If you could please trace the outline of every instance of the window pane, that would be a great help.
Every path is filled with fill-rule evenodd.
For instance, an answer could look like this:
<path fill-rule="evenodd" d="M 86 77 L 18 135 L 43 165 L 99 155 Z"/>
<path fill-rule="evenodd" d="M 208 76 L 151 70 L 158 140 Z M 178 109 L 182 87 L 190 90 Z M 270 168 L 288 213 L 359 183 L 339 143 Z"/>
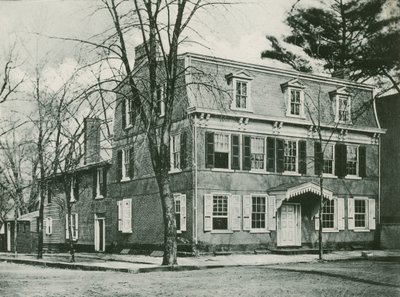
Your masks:
<path fill-rule="evenodd" d="M 253 196 L 252 199 L 252 228 L 256 229 L 265 228 L 266 226 L 265 222 L 266 204 L 266 199 L 265 197 Z"/>
<path fill-rule="evenodd" d="M 296 145 L 297 145 L 296 141 L 285 141 L 284 146 L 284 169 L 285 171 L 289 171 L 296 172 L 296 168 L 297 160 L 296 162 L 297 153 L 297 149 Z"/>
<path fill-rule="evenodd" d="M 324 203 L 324 204 L 322 212 L 322 227 L 325 228 L 334 228 L 334 216 L 335 212 L 334 207 L 334 200 L 329 200 L 325 202 Z"/>

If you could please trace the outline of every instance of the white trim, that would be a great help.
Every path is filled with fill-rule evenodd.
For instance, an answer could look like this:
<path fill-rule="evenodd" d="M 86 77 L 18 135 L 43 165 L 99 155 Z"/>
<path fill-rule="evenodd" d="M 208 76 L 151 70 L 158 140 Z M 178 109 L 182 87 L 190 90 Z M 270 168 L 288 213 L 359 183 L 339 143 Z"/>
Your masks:
<path fill-rule="evenodd" d="M 369 226 L 369 198 L 365 196 L 357 196 L 353 198 L 354 208 L 354 232 L 368 232 L 370 231 Z M 361 200 L 365 202 L 365 214 L 364 212 L 365 217 L 364 219 L 365 223 L 365 227 L 357 227 L 356 224 L 356 210 L 355 203 L 356 205 L 356 200 Z"/>
<path fill-rule="evenodd" d="M 309 192 L 316 193 L 314 194 L 321 195 L 319 186 L 318 186 L 311 182 L 307 182 L 309 183 L 304 183 L 300 185 L 287 189 L 286 194 L 286 200 L 288 200 L 293 197 Z M 333 192 L 325 188 L 323 188 L 323 196 L 328 199 L 331 200 L 333 199 Z"/>
<path fill-rule="evenodd" d="M 250 222 L 250 233 L 269 233 L 268 219 L 268 203 L 269 195 L 265 193 L 259 194 L 255 193 L 251 193 L 248 195 L 250 195 L 252 200 L 251 203 Z M 264 220 L 265 226 L 264 228 L 252 228 L 252 224 L 253 204 L 253 197 L 261 197 L 265 198 L 265 216 Z"/>

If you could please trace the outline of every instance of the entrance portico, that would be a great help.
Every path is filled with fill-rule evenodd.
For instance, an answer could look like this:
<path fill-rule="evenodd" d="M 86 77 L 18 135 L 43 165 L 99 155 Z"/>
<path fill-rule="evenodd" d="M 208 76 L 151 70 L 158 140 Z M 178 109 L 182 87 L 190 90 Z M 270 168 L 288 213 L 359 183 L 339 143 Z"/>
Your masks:
<path fill-rule="evenodd" d="M 312 230 L 307 222 L 310 222 L 312 217 L 319 211 L 319 198 L 321 194 L 319 185 L 313 182 L 305 182 L 307 183 L 283 184 L 269 190 L 269 195 L 276 197 L 277 236 L 277 246 L 280 247 L 297 247 L 301 246 L 302 240 L 302 232 L 308 233 Z M 326 188 L 322 188 L 322 195 L 324 199 L 333 200 L 333 192 Z M 307 226 L 302 226 L 303 220 Z"/>

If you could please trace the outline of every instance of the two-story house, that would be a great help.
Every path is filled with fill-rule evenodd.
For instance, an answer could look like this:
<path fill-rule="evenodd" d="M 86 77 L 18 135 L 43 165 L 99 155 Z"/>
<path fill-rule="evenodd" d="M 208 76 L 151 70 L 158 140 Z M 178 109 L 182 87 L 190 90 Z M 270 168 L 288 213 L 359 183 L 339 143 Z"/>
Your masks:
<path fill-rule="evenodd" d="M 374 109 L 373 86 L 349 81 L 188 53 L 180 56 L 179 65 L 186 73 L 180 79 L 186 86 L 180 93 L 172 127 L 171 146 L 171 185 L 174 196 L 179 242 L 188 243 L 201 250 L 240 249 L 313 246 L 317 243 L 318 229 L 322 227 L 324 243 L 336 247 L 352 245 L 370 245 L 374 244 L 379 205 L 379 135 L 385 131 L 380 129 Z M 142 249 L 161 247 L 163 240 L 162 208 L 148 153 L 144 135 L 135 133 L 133 125 L 134 110 L 129 98 L 119 98 L 115 112 L 112 169 L 109 174 L 109 194 L 115 201 L 107 212 L 111 212 L 111 225 L 106 231 L 106 245 L 115 244 L 125 248 Z M 324 202 L 321 227 L 318 217 L 320 190 L 315 156 L 323 150 L 323 192 Z M 317 128 L 322 130 L 323 144 L 318 143 Z M 160 102 L 160 117 L 163 109 L 161 97 Z M 138 66 L 135 76 L 141 72 Z"/>
<path fill-rule="evenodd" d="M 61 172 L 56 175 L 49 176 L 46 180 L 46 189 L 44 206 L 43 237 L 44 251 L 67 251 L 66 239 L 69 239 L 67 209 L 67 204 L 64 184 L 68 179 L 70 188 L 71 220 L 72 239 L 75 244 L 76 251 L 105 251 L 105 236 L 106 232 L 111 233 L 112 231 L 106 223 L 106 213 L 112 208 L 113 202 L 107 195 L 107 186 L 108 182 L 107 178 L 110 166 L 110 150 L 101 120 L 97 118 L 84 118 L 84 137 L 83 141 L 84 151 L 80 164 L 75 168 L 73 172 Z M 68 174 L 69 178 L 65 178 Z"/>

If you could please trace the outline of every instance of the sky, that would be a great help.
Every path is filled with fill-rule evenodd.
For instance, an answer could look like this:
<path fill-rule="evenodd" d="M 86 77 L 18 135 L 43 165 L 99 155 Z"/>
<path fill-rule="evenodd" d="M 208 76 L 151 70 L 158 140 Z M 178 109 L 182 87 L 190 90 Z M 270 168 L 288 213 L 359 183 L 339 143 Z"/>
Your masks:
<path fill-rule="evenodd" d="M 77 54 L 76 49 L 76 44 L 47 38 L 43 36 L 87 38 L 102 31 L 109 23 L 109 17 L 103 13 L 93 13 L 99 3 L 95 0 L 85 1 L 76 0 L 72 1 L 48 0 L 26 0 L 24 1 L 0 1 L 0 40 L 4 41 L 0 46 L 0 50 L 7 51 L 16 39 L 24 48 L 19 50 L 24 62 L 30 64 L 34 61 L 45 61 L 54 65 L 62 63 Z M 192 24 L 193 29 L 187 32 L 196 44 L 186 44 L 182 51 L 191 51 L 244 61 L 260 62 L 260 52 L 268 47 L 268 43 L 264 37 L 268 34 L 278 35 L 287 32 L 287 28 L 283 21 L 287 12 L 297 0 L 290 0 L 279 1 L 274 0 L 246 0 L 239 4 L 234 4 L 227 7 L 208 9 L 197 15 Z M 303 0 L 304 4 L 311 0 Z"/>

